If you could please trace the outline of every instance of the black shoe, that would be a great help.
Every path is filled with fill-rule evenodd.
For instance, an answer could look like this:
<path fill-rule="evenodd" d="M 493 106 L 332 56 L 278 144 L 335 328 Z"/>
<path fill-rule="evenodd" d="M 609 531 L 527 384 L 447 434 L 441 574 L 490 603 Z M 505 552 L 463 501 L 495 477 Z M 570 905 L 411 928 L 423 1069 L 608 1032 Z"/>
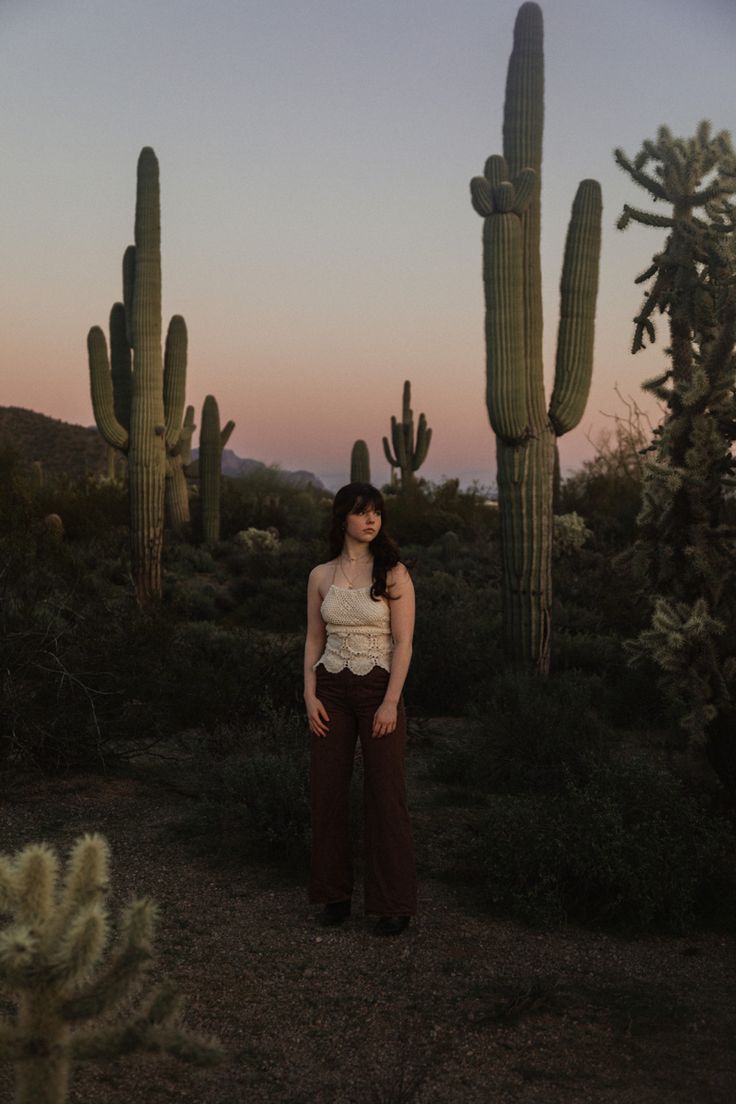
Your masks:
<path fill-rule="evenodd" d="M 322 926 L 328 927 L 340 925 L 349 918 L 351 911 L 351 900 L 345 900 L 326 904 L 322 912 L 317 915 L 317 922 Z"/>
<path fill-rule="evenodd" d="M 374 934 L 380 936 L 397 936 L 401 934 L 409 927 L 410 921 L 410 917 L 405 915 L 399 916 L 381 916 L 374 927 Z"/>

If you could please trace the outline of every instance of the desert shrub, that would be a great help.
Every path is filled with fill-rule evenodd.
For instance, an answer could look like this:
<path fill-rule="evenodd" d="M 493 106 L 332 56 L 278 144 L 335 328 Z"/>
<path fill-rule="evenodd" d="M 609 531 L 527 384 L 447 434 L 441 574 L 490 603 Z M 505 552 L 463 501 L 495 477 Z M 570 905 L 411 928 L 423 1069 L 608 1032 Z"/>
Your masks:
<path fill-rule="evenodd" d="M 413 574 L 417 597 L 417 614 L 413 656 L 406 692 L 409 709 L 429 715 L 450 715 L 464 713 L 469 702 L 487 680 L 489 671 L 501 662 L 500 596 L 496 586 L 471 583 L 461 574 L 420 568 Z"/>
<path fill-rule="evenodd" d="M 216 564 L 210 549 L 181 542 L 165 545 L 162 563 L 167 570 L 175 575 L 185 576 L 192 573 L 211 574 L 216 571 Z"/>
<path fill-rule="evenodd" d="M 512 793 L 528 792 L 549 793 L 557 790 L 566 777 L 578 782 L 587 779 L 595 764 L 607 757 L 612 742 L 612 734 L 597 711 L 603 687 L 600 679 L 572 670 L 553 678 L 543 679 L 525 673 L 503 672 L 493 680 L 486 699 L 477 703 L 474 712 L 480 723 L 479 740 L 484 748 L 485 784 L 495 792 Z"/>
<path fill-rule="evenodd" d="M 620 549 L 633 543 L 637 533 L 636 521 L 641 505 L 645 452 L 651 444 L 654 428 L 648 417 L 633 399 L 624 397 L 615 387 L 620 413 L 612 415 L 610 428 L 602 430 L 592 442 L 596 454 L 564 481 L 561 488 L 560 512 L 576 512 L 583 517 L 592 531 L 592 542 L 599 551 Z"/>
<path fill-rule="evenodd" d="M 460 491 L 458 479 L 450 479 L 438 484 L 422 481 L 408 494 L 386 493 L 386 504 L 390 530 L 401 545 L 410 544 L 429 545 L 449 530 L 468 540 L 487 536 L 497 530 L 497 509 L 487 506 L 488 494 L 486 489 L 475 486 Z"/>
<path fill-rule="evenodd" d="M 571 670 L 543 680 L 530 675 L 505 672 L 492 681 L 484 701 L 475 704 L 475 721 L 460 738 L 433 748 L 427 766 L 432 779 L 449 788 L 452 800 L 461 792 L 478 807 L 475 834 L 455 858 L 454 867 L 479 888 L 483 904 L 535 923 L 556 925 L 571 920 L 594 924 L 610 924 L 639 931 L 655 929 L 682 931 L 697 921 L 717 919 L 736 907 L 735 843 L 730 826 L 709 812 L 705 804 L 674 775 L 621 745 L 601 712 L 604 680 Z"/>
<path fill-rule="evenodd" d="M 681 933 L 699 921 L 733 921 L 736 890 L 733 872 L 735 839 L 726 824 L 711 816 L 677 779 L 643 761 L 614 761 L 599 765 L 584 783 L 566 777 L 557 793 L 493 796 L 482 814 L 473 851 L 482 899 L 488 904 L 535 924 L 556 925 L 572 920 L 617 926 L 637 932 L 655 929 Z"/>
<path fill-rule="evenodd" d="M 213 737 L 201 734 L 192 759 L 181 771 L 184 783 L 196 797 L 196 804 L 176 829 L 176 833 L 195 842 L 199 848 L 229 863 L 248 858 L 253 859 L 303 861 L 307 851 L 309 824 L 308 763 L 306 728 L 303 716 L 284 708 L 277 708 L 267 699 L 261 699 L 258 717 L 241 727 L 228 726 L 215 732 Z"/>
<path fill-rule="evenodd" d="M 168 657 L 165 681 L 158 690 L 178 728 L 202 725 L 211 730 L 216 723 L 251 717 L 257 713 L 261 699 L 266 694 L 279 705 L 293 703 L 301 685 L 301 665 L 303 641 L 296 638 L 250 630 L 225 628 L 204 622 L 178 625 L 167 649 Z"/>
<path fill-rule="evenodd" d="M 263 467 L 243 475 L 224 479 L 221 510 L 221 534 L 226 540 L 239 532 L 251 528 L 265 530 L 274 527 L 280 538 L 291 537 L 310 539 L 321 537 L 327 532 L 330 506 L 332 496 L 327 492 L 321 491 L 306 481 L 295 481 L 275 467 Z"/>
<path fill-rule="evenodd" d="M 616 556 L 585 547 L 576 552 L 557 558 L 554 571 L 553 631 L 561 628 L 568 632 L 593 632 L 605 635 L 616 635 L 623 639 L 636 635 L 647 621 L 648 607 L 642 600 L 629 559 L 623 555 Z"/>
<path fill-rule="evenodd" d="M 46 513 L 53 512 L 60 515 L 64 523 L 65 539 L 80 542 L 110 538 L 112 544 L 126 544 L 128 540 L 129 505 L 127 488 L 120 484 L 112 483 L 99 483 L 90 479 L 73 482 L 51 481 L 38 491 L 39 509 Z"/>

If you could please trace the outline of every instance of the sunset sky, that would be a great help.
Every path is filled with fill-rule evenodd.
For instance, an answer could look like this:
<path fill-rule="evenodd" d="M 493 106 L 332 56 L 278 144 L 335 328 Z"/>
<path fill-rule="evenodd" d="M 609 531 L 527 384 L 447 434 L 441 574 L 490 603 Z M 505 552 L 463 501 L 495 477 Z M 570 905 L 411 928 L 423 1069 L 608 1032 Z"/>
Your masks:
<path fill-rule="evenodd" d="M 389 478 L 380 441 L 400 408 L 403 379 L 411 379 L 415 417 L 423 410 L 435 434 L 422 475 L 495 480 L 494 440 L 485 409 L 480 219 L 470 207 L 468 183 L 490 153 L 500 152 L 503 91 L 518 0 L 38 0 L 0 0 L 2 327 L 0 331 L 0 405 L 17 405 L 83 425 L 93 424 L 84 342 L 90 325 L 106 325 L 111 303 L 120 297 L 120 259 L 133 234 L 136 162 L 141 146 L 153 145 L 161 166 L 164 328 L 172 312 L 184 314 L 189 330 L 188 399 L 199 412 L 206 393 L 216 394 L 222 418 L 237 422 L 230 446 L 240 455 L 316 472 L 334 487 L 348 478 L 351 443 L 360 436 L 369 442 L 374 482 Z M 561 260 L 570 205 L 579 179 L 594 176 L 603 186 L 604 228 L 593 387 L 582 425 L 561 441 L 562 468 L 571 469 L 593 452 L 588 439 L 607 424 L 601 412 L 621 412 L 613 387 L 640 399 L 640 382 L 657 371 L 666 342 L 663 328 L 654 352 L 630 356 L 631 321 L 641 297 L 632 281 L 663 242 L 662 232 L 633 226 L 624 234 L 614 228 L 624 202 L 646 203 L 645 196 L 613 164 L 612 149 L 620 145 L 632 156 L 661 123 L 688 137 L 703 117 L 733 132 L 736 127 L 736 2 L 728 0 L 545 0 L 546 101 L 542 205 L 546 364 L 553 367 Z"/>

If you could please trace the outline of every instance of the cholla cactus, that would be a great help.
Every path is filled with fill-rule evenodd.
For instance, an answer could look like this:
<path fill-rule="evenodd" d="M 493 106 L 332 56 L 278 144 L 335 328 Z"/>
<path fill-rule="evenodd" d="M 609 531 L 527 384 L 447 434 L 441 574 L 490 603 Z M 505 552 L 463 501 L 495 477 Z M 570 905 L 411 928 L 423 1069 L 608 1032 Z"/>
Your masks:
<path fill-rule="evenodd" d="M 239 531 L 233 538 L 233 542 L 247 552 L 264 552 L 268 553 L 276 551 L 279 546 L 279 538 L 277 530 L 271 528 L 264 530 L 253 527 Z"/>
<path fill-rule="evenodd" d="M 214 1064 L 222 1055 L 216 1042 L 195 1037 L 177 1024 L 181 1005 L 174 991 L 168 984 L 148 993 L 138 1007 L 116 1020 L 107 1015 L 126 1001 L 140 985 L 152 953 L 152 940 L 157 911 L 151 900 L 133 900 L 123 912 L 117 942 L 105 966 L 99 966 L 109 935 L 107 910 L 109 852 L 106 841 L 98 835 L 86 835 L 75 842 L 60 888 L 58 884 L 59 862 L 55 851 L 45 844 L 30 845 L 13 857 L 0 856 L 0 912 L 13 914 L 13 922 L 0 933 L 0 986 L 13 995 L 18 1005 L 15 1024 L 0 1017 L 0 1058 L 16 1063 L 16 1104 L 62 1104 L 66 1100 L 71 1067 L 76 1060 L 113 1058 L 134 1052 L 165 1053 L 197 1065 Z"/>
<path fill-rule="evenodd" d="M 592 532 L 586 527 L 584 519 L 575 512 L 557 515 L 553 519 L 553 555 L 558 556 L 572 554 L 582 549 L 587 540 L 592 536 Z"/>
<path fill-rule="evenodd" d="M 620 149 L 614 153 L 619 166 L 665 210 L 655 213 L 626 205 L 618 225 L 623 229 L 632 222 L 668 231 L 666 241 L 637 282 L 648 285 L 635 325 L 633 352 L 655 339 L 654 317 L 662 314 L 670 327 L 667 370 L 643 386 L 665 406 L 665 418 L 656 431 L 645 467 L 634 563 L 641 573 L 644 593 L 653 597 L 651 626 L 641 634 L 635 652 L 648 654 L 661 667 L 664 692 L 681 706 L 681 723 L 698 743 L 706 741 L 721 778 L 736 792 L 736 563 L 733 552 L 736 539 L 732 495 L 736 480 L 736 286 L 736 152 L 726 131 L 713 135 L 708 122 L 702 122 L 693 138 L 680 139 L 663 126 L 631 161 Z"/>

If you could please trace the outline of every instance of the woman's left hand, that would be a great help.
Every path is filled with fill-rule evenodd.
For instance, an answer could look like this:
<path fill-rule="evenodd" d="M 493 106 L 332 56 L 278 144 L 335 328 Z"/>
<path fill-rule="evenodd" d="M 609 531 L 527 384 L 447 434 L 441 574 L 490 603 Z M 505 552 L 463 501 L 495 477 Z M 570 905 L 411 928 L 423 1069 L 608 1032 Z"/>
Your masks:
<path fill-rule="evenodd" d="M 375 738 L 379 738 L 388 735 L 396 729 L 397 721 L 397 706 L 383 701 L 374 715 L 371 735 Z"/>

